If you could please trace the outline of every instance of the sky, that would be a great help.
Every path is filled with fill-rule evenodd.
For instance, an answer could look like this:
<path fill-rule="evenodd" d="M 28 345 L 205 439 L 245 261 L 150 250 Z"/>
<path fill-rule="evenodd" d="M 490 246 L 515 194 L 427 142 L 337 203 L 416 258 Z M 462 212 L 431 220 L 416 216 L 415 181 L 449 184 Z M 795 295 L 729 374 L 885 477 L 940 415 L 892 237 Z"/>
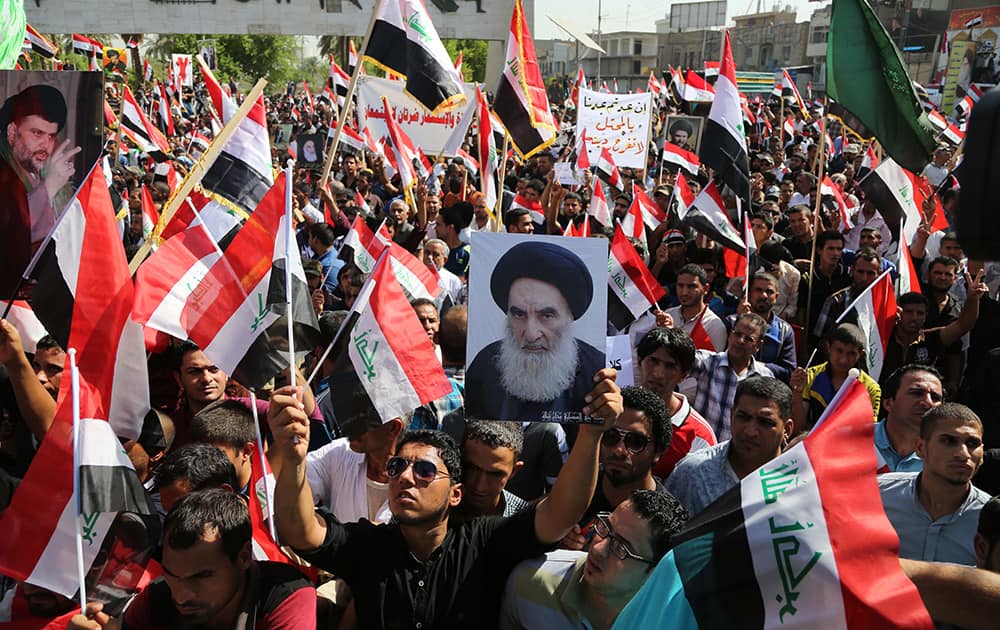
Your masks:
<path fill-rule="evenodd" d="M 568 39 L 567 35 L 545 16 L 563 17 L 585 32 L 597 31 L 598 0 L 535 0 L 535 26 L 534 37 L 538 39 Z M 669 12 L 670 2 L 658 2 L 654 0 L 601 0 L 602 32 L 629 30 L 655 32 L 655 21 L 665 18 Z M 797 22 L 807 21 L 813 12 L 830 2 L 809 2 L 805 0 L 785 0 L 777 4 L 783 7 L 787 4 L 797 11 Z M 728 0 L 727 17 L 756 12 L 757 0 Z M 766 0 L 761 4 L 766 12 L 774 6 Z"/>

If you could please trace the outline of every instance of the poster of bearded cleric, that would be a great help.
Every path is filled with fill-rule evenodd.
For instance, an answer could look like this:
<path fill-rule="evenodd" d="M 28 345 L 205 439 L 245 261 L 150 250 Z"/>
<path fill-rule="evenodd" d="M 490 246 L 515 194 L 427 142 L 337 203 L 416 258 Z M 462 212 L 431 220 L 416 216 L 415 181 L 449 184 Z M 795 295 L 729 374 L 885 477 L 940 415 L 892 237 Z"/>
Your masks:
<path fill-rule="evenodd" d="M 0 267 L 0 299 L 9 298 L 15 291 L 20 277 L 35 251 L 55 224 L 56 220 L 101 153 L 103 142 L 103 72 L 82 72 L 0 71 L 0 215 L 0 251 L 4 252 L 4 262 Z"/>
<path fill-rule="evenodd" d="M 466 417 L 473 419 L 546 422 L 587 422 L 582 413 L 584 398 L 594 387 L 593 377 L 605 365 L 608 244 L 606 240 L 479 232 L 472 234 L 469 307 L 470 325 L 467 340 L 467 368 L 465 382 Z"/>

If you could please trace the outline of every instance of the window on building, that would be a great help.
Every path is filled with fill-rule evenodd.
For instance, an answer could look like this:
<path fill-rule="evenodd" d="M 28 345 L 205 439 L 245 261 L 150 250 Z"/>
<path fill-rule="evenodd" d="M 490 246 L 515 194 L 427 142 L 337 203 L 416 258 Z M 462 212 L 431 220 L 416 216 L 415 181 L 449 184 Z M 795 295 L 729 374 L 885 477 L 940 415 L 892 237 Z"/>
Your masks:
<path fill-rule="evenodd" d="M 788 63 L 791 57 L 791 46 L 783 46 L 781 50 L 782 50 L 781 54 L 783 62 Z"/>
<path fill-rule="evenodd" d="M 618 39 L 609 41 L 610 45 L 608 49 L 609 56 L 618 56 Z"/>
<path fill-rule="evenodd" d="M 638 75 L 642 73 L 641 62 L 638 60 L 632 60 L 632 75 Z"/>
<path fill-rule="evenodd" d="M 828 34 L 828 28 L 824 26 L 825 27 L 818 27 L 814 30 L 812 32 L 810 39 L 810 43 L 815 44 L 821 44 L 827 42 Z"/>
<path fill-rule="evenodd" d="M 681 53 L 678 51 L 673 52 L 673 67 L 679 69 L 682 63 L 681 59 L 682 59 Z"/>
<path fill-rule="evenodd" d="M 633 47 L 632 51 L 633 55 L 642 55 L 642 41 L 638 39 L 635 40 L 633 40 Z"/>

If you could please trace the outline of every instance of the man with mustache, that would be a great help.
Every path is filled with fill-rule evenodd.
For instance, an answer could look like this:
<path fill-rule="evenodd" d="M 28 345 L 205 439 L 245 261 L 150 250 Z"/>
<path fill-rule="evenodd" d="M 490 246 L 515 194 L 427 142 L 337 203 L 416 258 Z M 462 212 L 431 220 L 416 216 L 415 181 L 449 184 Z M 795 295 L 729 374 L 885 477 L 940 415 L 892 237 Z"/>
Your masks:
<path fill-rule="evenodd" d="M 603 367 L 603 352 L 574 337 L 571 329 L 573 322 L 583 316 L 591 304 L 595 288 L 585 263 L 570 250 L 552 243 L 526 241 L 512 247 L 497 262 L 490 280 L 492 297 L 506 316 L 506 336 L 482 349 L 468 367 L 466 383 L 466 416 L 472 418 L 511 420 L 569 420 L 567 414 L 578 414 L 583 405 L 583 397 L 592 388 L 591 377 Z"/>
<path fill-rule="evenodd" d="M 4 247 L 10 257 L 0 272 L 0 294 L 11 296 L 33 252 L 54 226 L 58 212 L 68 202 L 72 192 L 67 185 L 75 172 L 74 157 L 82 149 L 72 146 L 68 139 L 57 143 L 57 137 L 67 122 L 67 109 L 64 97 L 56 88 L 46 85 L 33 85 L 9 98 L 0 111 L 0 234 L 4 234 Z"/>

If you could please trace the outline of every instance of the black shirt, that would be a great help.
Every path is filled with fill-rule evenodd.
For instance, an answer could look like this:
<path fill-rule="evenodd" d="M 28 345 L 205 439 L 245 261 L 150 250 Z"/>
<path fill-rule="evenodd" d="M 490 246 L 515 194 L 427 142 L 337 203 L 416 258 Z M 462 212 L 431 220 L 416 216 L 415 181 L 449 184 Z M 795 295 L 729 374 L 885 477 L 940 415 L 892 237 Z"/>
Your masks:
<path fill-rule="evenodd" d="M 379 630 L 449 628 L 492 628 L 497 626 L 502 591 L 510 572 L 520 561 L 541 555 L 553 547 L 537 540 L 534 528 L 535 505 L 508 517 L 477 518 L 460 525 L 450 526 L 443 542 L 425 563 L 412 556 L 397 524 L 374 525 L 366 520 L 341 525 L 329 512 L 320 511 L 328 526 L 325 542 L 315 550 L 297 553 L 309 562 L 344 579 L 353 591 L 360 628 Z"/>

